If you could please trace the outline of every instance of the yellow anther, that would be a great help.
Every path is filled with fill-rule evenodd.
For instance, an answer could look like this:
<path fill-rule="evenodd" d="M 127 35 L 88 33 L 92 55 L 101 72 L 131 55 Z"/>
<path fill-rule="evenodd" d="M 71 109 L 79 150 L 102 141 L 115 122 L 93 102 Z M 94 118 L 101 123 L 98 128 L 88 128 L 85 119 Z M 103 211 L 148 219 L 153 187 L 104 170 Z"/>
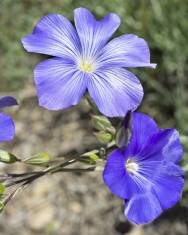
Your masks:
<path fill-rule="evenodd" d="M 92 64 L 87 62 L 81 62 L 79 65 L 79 69 L 84 72 L 89 73 L 93 72 L 94 70 L 94 68 Z"/>

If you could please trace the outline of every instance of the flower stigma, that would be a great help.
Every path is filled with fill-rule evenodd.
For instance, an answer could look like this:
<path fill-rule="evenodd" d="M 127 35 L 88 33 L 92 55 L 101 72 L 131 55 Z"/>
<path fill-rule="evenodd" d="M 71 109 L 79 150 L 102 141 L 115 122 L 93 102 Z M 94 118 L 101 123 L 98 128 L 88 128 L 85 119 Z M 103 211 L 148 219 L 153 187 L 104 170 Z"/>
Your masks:
<path fill-rule="evenodd" d="M 128 159 L 125 164 L 125 167 L 128 173 L 132 173 L 133 174 L 138 171 L 139 167 L 138 163 L 137 163 L 130 159 Z"/>
<path fill-rule="evenodd" d="M 81 63 L 79 63 L 79 69 L 84 72 L 88 73 L 92 73 L 94 71 L 94 67 L 92 63 L 87 61 L 81 61 Z"/>

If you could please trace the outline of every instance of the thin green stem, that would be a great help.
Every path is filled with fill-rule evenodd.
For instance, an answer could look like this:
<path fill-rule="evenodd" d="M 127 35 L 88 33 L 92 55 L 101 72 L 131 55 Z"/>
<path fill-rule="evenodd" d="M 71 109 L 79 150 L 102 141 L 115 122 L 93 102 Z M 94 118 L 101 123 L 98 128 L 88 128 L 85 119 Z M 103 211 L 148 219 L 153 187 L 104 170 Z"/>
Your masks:
<path fill-rule="evenodd" d="M 59 168 L 61 169 L 56 169 L 55 171 L 49 172 L 52 174 L 60 172 L 90 172 L 91 170 L 91 172 L 95 170 L 96 167 L 94 165 L 93 167 L 83 168 L 61 168 L 63 169 Z"/>
<path fill-rule="evenodd" d="M 98 109 L 91 99 L 88 93 L 87 94 L 86 92 L 85 97 L 87 101 L 91 107 L 93 111 L 95 114 L 99 115 L 100 113 Z"/>

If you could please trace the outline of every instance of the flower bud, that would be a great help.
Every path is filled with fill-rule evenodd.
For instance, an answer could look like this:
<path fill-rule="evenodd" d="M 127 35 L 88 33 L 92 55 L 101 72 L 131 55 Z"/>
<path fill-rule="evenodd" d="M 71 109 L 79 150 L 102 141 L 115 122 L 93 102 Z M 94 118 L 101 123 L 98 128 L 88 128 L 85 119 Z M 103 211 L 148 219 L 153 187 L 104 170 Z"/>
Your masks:
<path fill-rule="evenodd" d="M 100 115 L 93 115 L 92 117 L 92 121 L 94 128 L 100 131 L 103 131 L 107 129 L 108 128 L 112 128 L 112 124 L 111 123 L 108 119 L 108 118 L 105 117 Z"/>
<path fill-rule="evenodd" d="M 49 164 L 50 158 L 48 154 L 46 153 L 41 153 L 39 154 L 38 154 L 32 157 L 25 160 L 23 161 L 26 163 L 32 165 L 37 165 L 47 167 Z"/>
<path fill-rule="evenodd" d="M 89 161 L 87 162 L 91 164 L 94 163 L 94 164 L 99 160 L 98 151 L 99 150 L 93 150 L 88 152 L 87 152 L 83 154 L 82 153 L 82 157 L 84 157 L 88 158 Z"/>
<path fill-rule="evenodd" d="M 9 164 L 14 163 L 18 161 L 20 161 L 16 156 L 10 153 L 3 150 L 0 150 L 0 162 L 6 163 Z"/>
<path fill-rule="evenodd" d="M 128 145 L 131 135 L 131 130 L 132 116 L 132 112 L 128 112 L 124 118 L 122 122 L 121 126 L 117 131 L 115 137 L 115 139 L 116 145 L 120 148 L 124 146 L 124 147 Z"/>
<path fill-rule="evenodd" d="M 100 132 L 95 133 L 95 135 L 99 142 L 103 143 L 101 144 L 106 144 L 112 141 L 113 137 L 112 134 L 104 131 L 100 131 Z"/>

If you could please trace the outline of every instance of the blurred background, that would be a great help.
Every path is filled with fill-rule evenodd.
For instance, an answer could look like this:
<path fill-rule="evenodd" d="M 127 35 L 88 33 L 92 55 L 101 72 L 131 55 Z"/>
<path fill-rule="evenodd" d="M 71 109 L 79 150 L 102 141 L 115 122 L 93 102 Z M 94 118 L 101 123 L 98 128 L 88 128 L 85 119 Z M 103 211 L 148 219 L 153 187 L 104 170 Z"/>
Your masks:
<path fill-rule="evenodd" d="M 50 112 L 39 107 L 32 78 L 32 72 L 35 65 L 46 57 L 40 55 L 30 54 L 23 50 L 20 39 L 31 32 L 34 26 L 40 18 L 49 13 L 61 13 L 72 21 L 73 17 L 73 9 L 80 6 L 88 8 L 99 18 L 110 12 L 115 12 L 120 15 L 122 22 L 116 35 L 131 33 L 144 38 L 148 43 L 151 50 L 151 61 L 158 64 L 157 69 L 153 70 L 147 69 L 133 69 L 140 79 L 145 89 L 145 97 L 139 111 L 147 113 L 157 121 L 161 127 L 176 127 L 180 132 L 185 151 L 183 167 L 188 169 L 188 150 L 186 146 L 188 131 L 188 81 L 187 77 L 188 73 L 188 0 L 97 0 L 93 1 L 77 0 L 0 0 L 0 93 L 15 95 L 20 101 L 21 106 L 10 110 L 16 124 L 17 136 L 12 143 L 0 145 L 5 149 L 14 153 L 23 158 L 39 152 L 48 152 L 51 156 L 70 155 L 74 153 L 82 153 L 97 146 L 97 141 L 91 134 L 92 129 L 89 120 L 89 108 L 82 103 L 77 107 L 61 112 Z M 187 185 L 185 186 L 184 199 L 180 204 L 165 213 L 151 225 L 137 227 L 129 224 L 123 216 L 121 200 L 111 194 L 103 183 L 100 174 L 89 173 L 79 174 L 63 173 L 41 179 L 13 200 L 0 216 L 0 234 L 7 235 L 52 235 L 120 235 L 124 234 L 141 235 L 188 235 L 188 204 Z M 20 170 L 19 166 L 15 169 L 10 168 L 6 169 L 1 165 L 1 170 Z"/>

